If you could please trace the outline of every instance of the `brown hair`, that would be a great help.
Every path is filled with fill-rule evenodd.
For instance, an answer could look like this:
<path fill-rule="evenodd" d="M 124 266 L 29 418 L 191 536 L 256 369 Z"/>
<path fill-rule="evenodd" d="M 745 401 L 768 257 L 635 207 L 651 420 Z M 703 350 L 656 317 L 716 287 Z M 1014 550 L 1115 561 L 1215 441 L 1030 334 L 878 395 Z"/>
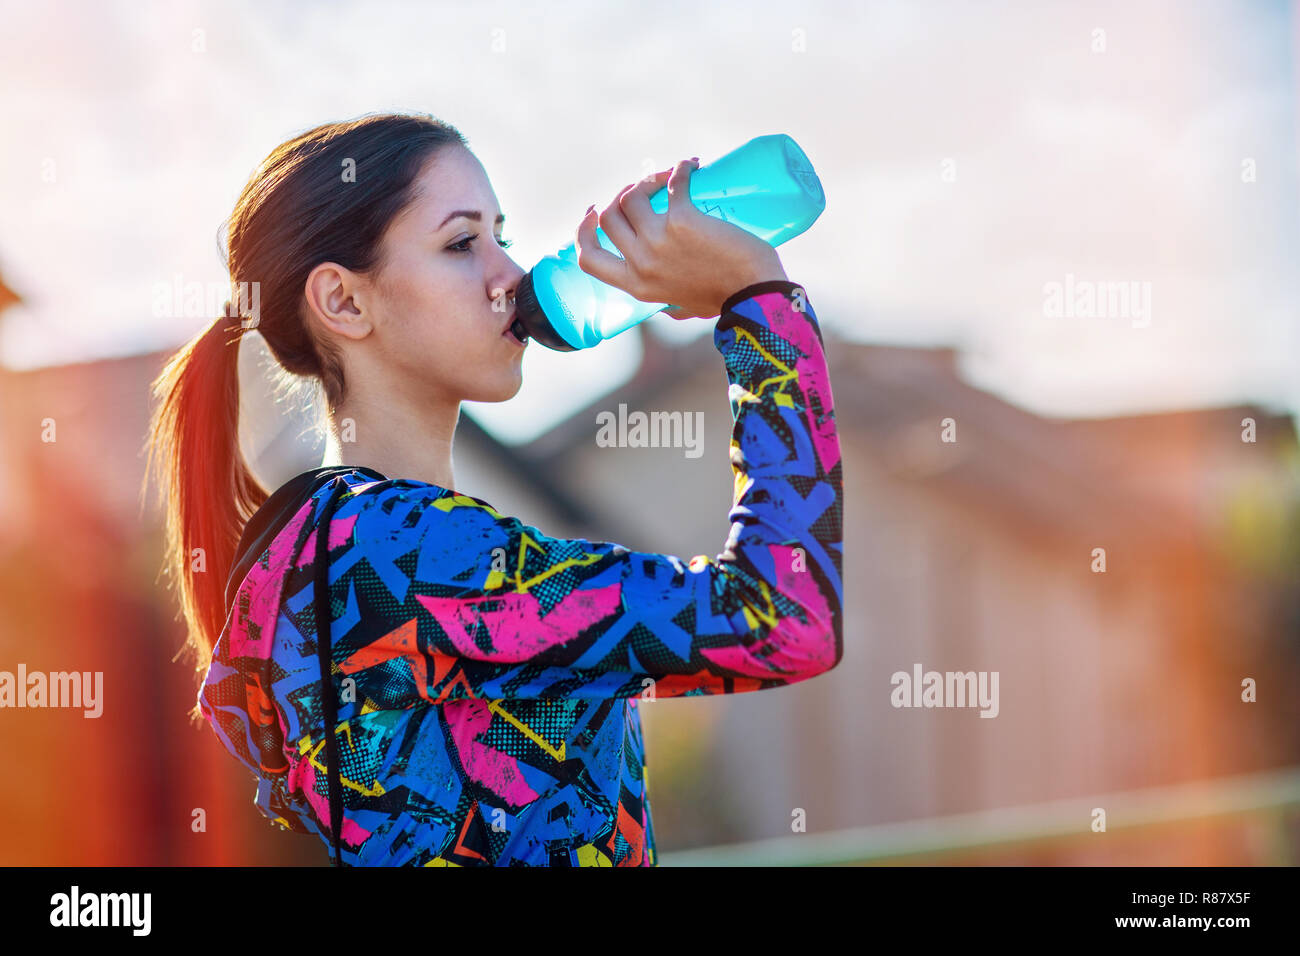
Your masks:
<path fill-rule="evenodd" d="M 163 570 L 176 586 L 187 629 L 186 643 L 201 679 L 210 665 L 212 649 L 226 622 L 225 586 L 245 522 L 269 495 L 248 467 L 239 444 L 238 346 L 242 332 L 255 326 L 289 380 L 317 379 L 330 411 L 341 403 L 347 387 L 338 355 L 315 334 L 303 315 L 306 277 L 317 264 L 328 260 L 360 273 L 380 267 L 380 242 L 390 222 L 412 201 L 415 180 L 424 164 L 444 147 L 469 144 L 456 128 L 429 115 L 386 113 L 318 126 L 279 145 L 256 169 L 239 196 L 228 224 L 225 258 L 233 295 L 220 316 L 173 355 L 151 386 L 158 401 L 149 424 L 145 486 L 153 475 L 164 490 L 166 549 Z"/>

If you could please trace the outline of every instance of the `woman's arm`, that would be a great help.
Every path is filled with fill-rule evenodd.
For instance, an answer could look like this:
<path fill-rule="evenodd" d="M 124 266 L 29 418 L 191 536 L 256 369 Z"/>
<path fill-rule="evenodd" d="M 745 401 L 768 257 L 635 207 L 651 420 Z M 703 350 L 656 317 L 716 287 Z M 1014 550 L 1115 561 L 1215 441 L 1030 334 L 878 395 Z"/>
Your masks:
<path fill-rule="evenodd" d="M 333 621 L 334 663 L 357 682 L 357 699 L 386 710 L 465 697 L 491 698 L 676 696 L 754 691 L 802 681 L 835 667 L 842 655 L 842 471 L 832 396 L 820 330 L 803 288 L 789 281 L 769 280 L 747 286 L 727 299 L 713 336 L 724 359 L 734 420 L 729 453 L 735 477 L 730 536 L 716 559 L 637 552 L 611 542 L 553 538 L 469 496 L 453 496 L 434 486 L 399 480 L 374 484 L 339 501 L 331 526 L 352 525 L 345 542 L 331 548 L 329 579 L 333 605 L 347 610 Z"/>

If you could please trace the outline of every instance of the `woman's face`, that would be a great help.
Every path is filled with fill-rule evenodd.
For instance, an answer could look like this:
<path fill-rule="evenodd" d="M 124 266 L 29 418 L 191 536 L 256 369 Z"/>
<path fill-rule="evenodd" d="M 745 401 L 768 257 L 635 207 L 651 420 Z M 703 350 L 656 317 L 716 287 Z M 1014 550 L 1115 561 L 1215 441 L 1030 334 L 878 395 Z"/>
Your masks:
<path fill-rule="evenodd" d="M 515 312 L 514 291 L 524 273 L 501 246 L 504 218 L 483 166 L 467 148 L 451 145 L 438 151 L 418 175 L 411 204 L 392 221 L 382 241 L 380 269 L 366 281 L 365 306 L 371 319 L 382 368 L 393 373 L 388 386 L 402 388 L 419 401 L 427 388 L 429 397 L 454 401 L 500 402 L 515 396 L 522 382 L 521 361 L 526 346 L 507 331 Z"/>

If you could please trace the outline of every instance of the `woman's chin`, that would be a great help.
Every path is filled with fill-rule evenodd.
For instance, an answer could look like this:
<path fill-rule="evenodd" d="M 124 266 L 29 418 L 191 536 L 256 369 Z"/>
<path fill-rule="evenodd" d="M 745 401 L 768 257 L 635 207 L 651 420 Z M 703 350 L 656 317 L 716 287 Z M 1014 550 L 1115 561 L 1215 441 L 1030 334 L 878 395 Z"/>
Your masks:
<path fill-rule="evenodd" d="M 517 395 L 522 385 L 522 375 L 517 367 L 513 376 L 493 387 L 482 389 L 464 400 L 486 403 L 498 403 L 508 401 Z"/>

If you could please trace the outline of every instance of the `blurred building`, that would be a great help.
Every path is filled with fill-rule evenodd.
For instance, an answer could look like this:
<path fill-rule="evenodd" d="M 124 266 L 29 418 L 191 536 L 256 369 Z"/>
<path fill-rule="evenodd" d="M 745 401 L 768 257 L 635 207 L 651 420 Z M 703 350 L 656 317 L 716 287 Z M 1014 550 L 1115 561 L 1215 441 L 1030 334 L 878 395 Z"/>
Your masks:
<path fill-rule="evenodd" d="M 1296 763 L 1300 752 L 1292 694 L 1300 657 L 1294 520 L 1300 460 L 1292 418 L 1250 406 L 1084 421 L 1045 420 L 963 383 L 953 350 L 856 345 L 826 334 L 844 460 L 846 652 L 837 670 L 796 686 L 732 697 L 661 700 L 645 707 L 649 776 L 660 851 L 788 834 L 796 807 L 816 831 L 1105 792 Z M 173 657 L 183 643 L 177 603 L 160 574 L 162 530 L 156 495 L 140 500 L 150 384 L 170 352 L 26 371 L 0 371 L 0 438 L 8 493 L 0 498 L 0 668 L 104 670 L 107 702 L 98 721 L 55 710 L 14 712 L 0 726 L 0 746 L 23 771 L 0 782 L 0 808 L 10 822 L 0 863 L 173 864 L 324 862 L 315 839 L 281 832 L 256 813 L 253 782 L 206 729 L 185 719 L 197 688 L 192 673 Z M 726 540 L 733 482 L 726 452 L 731 424 L 724 368 L 709 335 L 685 346 L 668 346 L 642 326 L 645 360 L 633 380 L 530 443 L 507 447 L 463 415 L 455 453 L 458 487 L 550 534 L 619 542 L 635 550 L 715 556 Z M 271 487 L 321 461 L 306 411 L 291 410 L 263 385 L 260 348 L 243 353 L 245 448 L 259 476 Z M 899 709 L 891 706 L 891 675 L 919 664 L 927 671 L 998 671 L 999 716 L 983 720 L 975 709 Z M 596 414 L 621 404 L 629 409 L 704 412 L 703 456 L 688 457 L 681 448 L 602 448 L 596 444 Z M 1259 681 L 1259 703 L 1240 702 L 1245 677 Z M 1185 863 L 1175 846 L 1150 862 Z M 955 422 L 956 442 L 940 441 L 945 418 Z M 1254 420 L 1255 442 L 1241 441 L 1246 418 Z M 1094 571 L 1097 548 L 1105 549 L 1105 573 Z M 195 808 L 202 808 L 207 829 L 194 831 Z"/>

